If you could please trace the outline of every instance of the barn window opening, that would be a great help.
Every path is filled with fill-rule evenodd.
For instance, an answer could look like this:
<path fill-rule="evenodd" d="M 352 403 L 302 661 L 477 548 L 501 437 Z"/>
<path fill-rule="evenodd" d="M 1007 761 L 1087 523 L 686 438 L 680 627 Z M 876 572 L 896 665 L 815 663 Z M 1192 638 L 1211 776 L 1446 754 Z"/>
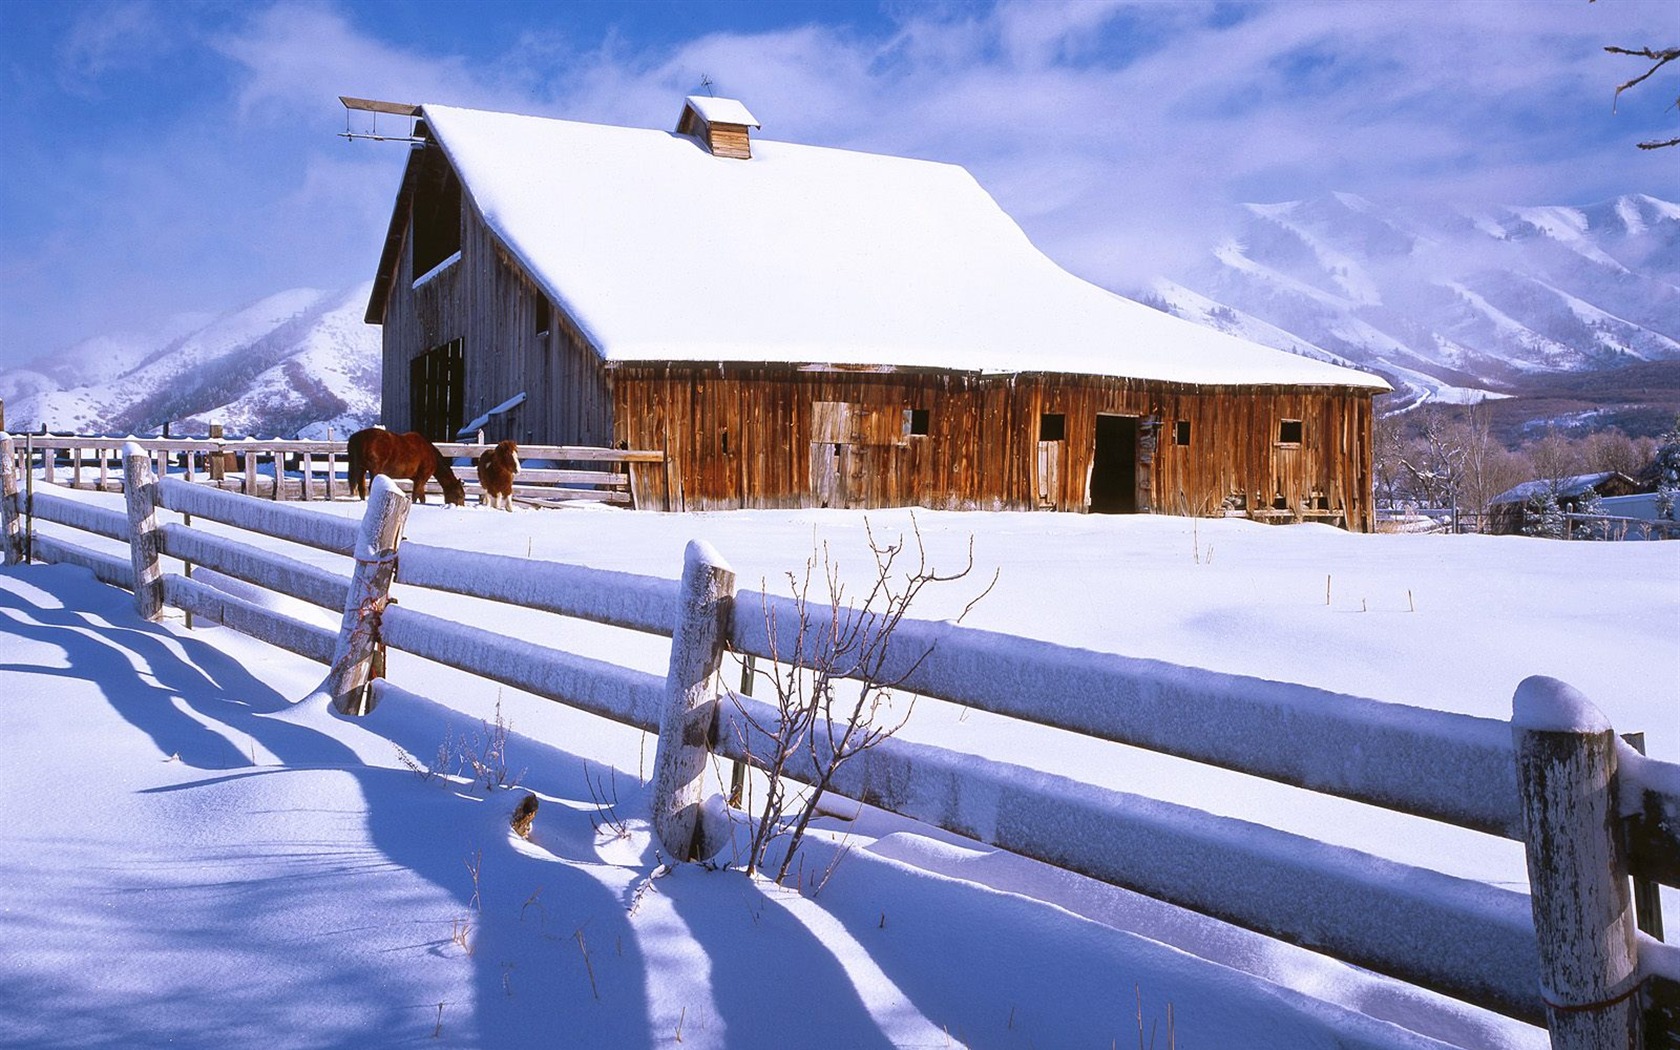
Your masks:
<path fill-rule="evenodd" d="M 452 167 L 440 157 L 420 179 L 413 198 L 411 247 L 413 276 L 417 282 L 461 252 L 462 191 L 460 183 Z"/>
<path fill-rule="evenodd" d="M 544 296 L 537 299 L 534 312 L 534 333 L 539 336 L 547 334 L 551 325 L 551 308 L 548 299 Z"/>
<path fill-rule="evenodd" d="M 930 412 L 926 409 L 906 409 L 904 415 L 904 435 L 909 436 L 925 436 L 929 434 Z"/>
<path fill-rule="evenodd" d="M 1286 420 L 1279 421 L 1278 442 L 1282 444 L 1301 444 L 1303 439 L 1303 424 L 1301 420 Z"/>
<path fill-rule="evenodd" d="M 1065 441 L 1065 413 L 1046 413 L 1041 415 L 1038 441 Z"/>
<path fill-rule="evenodd" d="M 729 436 L 729 432 L 727 428 L 723 428 L 720 432 L 721 453 L 726 456 L 730 454 Z"/>
<path fill-rule="evenodd" d="M 1174 445 L 1188 447 L 1191 443 L 1191 425 L 1189 420 L 1179 420 L 1175 422 L 1174 435 Z"/>

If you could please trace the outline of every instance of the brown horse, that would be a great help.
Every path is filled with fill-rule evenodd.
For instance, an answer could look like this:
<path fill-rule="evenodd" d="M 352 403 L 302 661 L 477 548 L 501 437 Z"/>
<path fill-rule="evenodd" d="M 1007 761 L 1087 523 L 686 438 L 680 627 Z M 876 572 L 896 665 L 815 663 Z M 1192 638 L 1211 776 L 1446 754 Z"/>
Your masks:
<path fill-rule="evenodd" d="M 498 443 L 494 448 L 481 453 L 477 462 L 478 479 L 482 490 L 481 503 L 511 512 L 513 508 L 512 495 L 513 481 L 520 467 L 517 444 L 509 439 Z"/>
<path fill-rule="evenodd" d="M 418 432 L 395 433 L 376 427 L 355 432 L 348 440 L 348 464 L 350 485 L 359 498 L 367 498 L 367 476 L 381 474 L 396 478 L 407 478 L 412 482 L 414 502 L 425 503 L 425 482 L 435 475 L 447 504 L 460 506 L 465 504 L 464 488 L 448 461 L 430 441 Z"/>

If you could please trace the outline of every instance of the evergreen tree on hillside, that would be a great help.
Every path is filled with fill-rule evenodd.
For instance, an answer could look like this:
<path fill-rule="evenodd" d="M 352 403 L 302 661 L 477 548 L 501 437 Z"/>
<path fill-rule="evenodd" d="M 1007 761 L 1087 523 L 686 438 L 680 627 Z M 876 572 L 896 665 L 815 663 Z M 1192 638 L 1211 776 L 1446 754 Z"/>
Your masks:
<path fill-rule="evenodd" d="M 1659 517 L 1676 520 L 1676 506 L 1680 501 L 1680 416 L 1673 426 L 1660 438 L 1656 456 L 1657 480 L 1657 503 Z"/>

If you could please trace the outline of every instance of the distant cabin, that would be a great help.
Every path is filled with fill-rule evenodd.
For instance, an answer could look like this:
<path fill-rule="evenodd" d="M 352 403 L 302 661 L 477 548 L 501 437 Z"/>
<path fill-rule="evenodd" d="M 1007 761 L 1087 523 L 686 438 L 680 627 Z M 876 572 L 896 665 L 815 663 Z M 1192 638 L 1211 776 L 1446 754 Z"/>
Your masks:
<path fill-rule="evenodd" d="M 1543 479 L 1524 482 L 1494 497 L 1489 504 L 1488 532 L 1496 534 L 1521 534 L 1528 520 L 1530 504 L 1542 498 L 1548 490 L 1553 492 L 1562 513 L 1576 513 L 1589 492 L 1597 493 L 1601 497 L 1626 497 L 1639 494 L 1644 486 L 1623 472 L 1611 471 L 1571 476 L 1559 479 Z M 1605 513 L 1618 513 L 1607 508 Z"/>
<path fill-rule="evenodd" d="M 660 449 L 667 453 L 671 509 L 892 506 L 1185 514 L 1241 513 L 1370 529 L 1372 396 L 1389 389 L 1380 377 L 1260 346 L 1129 301 L 1067 273 L 1041 253 L 966 170 L 955 165 L 758 139 L 756 118 L 737 100 L 689 97 L 671 132 L 437 106 L 385 107 L 411 115 L 415 134 L 365 319 L 383 326 L 383 422 L 446 440 L 469 423 L 493 440 Z"/>

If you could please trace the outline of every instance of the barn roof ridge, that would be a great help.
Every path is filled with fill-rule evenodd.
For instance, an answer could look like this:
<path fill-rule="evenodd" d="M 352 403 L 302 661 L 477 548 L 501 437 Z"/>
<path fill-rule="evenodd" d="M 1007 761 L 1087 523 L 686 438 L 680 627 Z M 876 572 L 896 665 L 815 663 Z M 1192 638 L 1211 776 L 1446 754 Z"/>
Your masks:
<path fill-rule="evenodd" d="M 1389 388 L 1375 375 L 1257 344 L 1156 310 L 1076 277 L 1043 254 L 967 169 L 955 164 L 753 137 L 751 160 L 723 159 L 675 132 L 425 104 L 422 120 L 492 233 L 566 314 L 606 362 L 742 360 L 945 368 L 996 373 L 1063 372 L 1188 383 Z M 386 292 L 376 286 L 369 320 Z M 395 274 L 381 261 L 382 282 Z"/>

